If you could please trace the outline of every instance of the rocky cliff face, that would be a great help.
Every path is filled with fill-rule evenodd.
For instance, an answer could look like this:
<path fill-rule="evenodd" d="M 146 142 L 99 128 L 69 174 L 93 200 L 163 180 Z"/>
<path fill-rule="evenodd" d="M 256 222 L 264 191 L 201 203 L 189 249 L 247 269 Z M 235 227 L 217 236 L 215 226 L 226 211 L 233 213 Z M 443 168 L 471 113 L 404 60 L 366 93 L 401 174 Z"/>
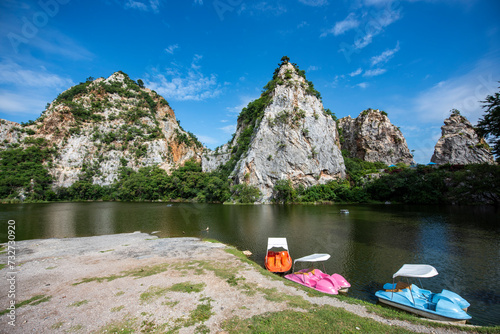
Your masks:
<path fill-rule="evenodd" d="M 306 80 L 303 71 L 299 71 L 297 67 L 285 61 L 275 73 L 272 81 L 267 85 L 261 98 L 251 103 L 241 113 L 238 120 L 237 132 L 231 142 L 218 150 L 205 155 L 202 159 L 202 166 L 205 171 L 209 171 L 224 163 L 232 170 L 231 177 L 235 184 L 245 183 L 256 186 L 261 190 L 263 202 L 268 202 L 272 197 L 273 188 L 276 181 L 283 179 L 291 180 L 293 185 L 301 184 L 306 187 L 345 177 L 345 167 L 338 143 L 338 136 L 334 119 L 326 112 L 311 83 Z"/>
<path fill-rule="evenodd" d="M 196 138 L 182 129 L 177 122 L 173 111 L 165 100 L 154 91 L 141 87 L 122 72 L 116 72 L 107 79 L 101 78 L 75 86 L 62 93 L 50 105 L 40 118 L 30 125 L 22 127 L 15 123 L 4 121 L 0 124 L 0 142 L 6 147 L 12 144 L 22 143 L 25 138 L 35 139 L 40 138 L 45 140 L 57 151 L 48 170 L 55 178 L 54 187 L 66 187 L 83 178 L 100 185 L 109 185 L 117 178 L 121 167 L 128 167 L 135 170 L 146 166 L 157 165 L 166 170 L 181 165 L 189 159 L 199 160 L 203 148 Z"/>
<path fill-rule="evenodd" d="M 25 131 L 22 129 L 20 124 L 13 122 L 5 120 L 0 120 L 0 149 L 5 149 L 12 145 L 19 145 L 23 142 L 27 135 Z"/>
<path fill-rule="evenodd" d="M 441 127 L 442 131 L 442 135 L 436 145 L 431 161 L 437 164 L 446 164 L 446 163 L 463 165 L 468 164 L 475 164 L 486 163 L 491 164 L 495 163 L 491 152 L 488 145 L 483 138 L 478 137 L 471 123 L 463 116 L 457 113 L 452 113 L 449 118 L 444 121 L 445 125 Z"/>
<path fill-rule="evenodd" d="M 341 146 L 343 150 L 347 150 L 350 154 L 350 158 L 358 158 L 365 161 L 374 162 L 382 162 L 388 165 L 399 163 L 410 164 L 414 163 L 413 157 L 408 148 L 405 138 L 399 129 L 391 123 L 385 113 L 378 110 L 369 109 L 360 113 L 358 117 L 353 120 L 350 116 L 342 118 L 338 122 L 341 131 L 343 139 Z"/>

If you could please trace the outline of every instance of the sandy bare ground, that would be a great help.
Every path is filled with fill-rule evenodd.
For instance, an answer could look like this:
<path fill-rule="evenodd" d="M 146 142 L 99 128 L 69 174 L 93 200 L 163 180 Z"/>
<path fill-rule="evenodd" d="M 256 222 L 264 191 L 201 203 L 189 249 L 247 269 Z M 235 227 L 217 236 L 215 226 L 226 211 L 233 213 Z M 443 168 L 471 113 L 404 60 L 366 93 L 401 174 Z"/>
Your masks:
<path fill-rule="evenodd" d="M 146 332 L 153 331 L 162 332 L 175 329 L 180 333 L 206 332 L 215 333 L 223 332 L 220 324 L 233 317 L 248 318 L 255 315 L 284 310 L 290 307 L 286 302 L 273 302 L 265 298 L 264 289 L 276 289 L 277 293 L 300 296 L 308 301 L 319 305 L 328 304 L 388 324 L 424 333 L 457 333 L 457 331 L 432 328 L 396 320 L 388 320 L 367 312 L 363 306 L 350 304 L 331 297 L 308 297 L 303 291 L 264 276 L 252 266 L 224 250 L 228 247 L 222 244 L 206 242 L 195 238 L 182 238 L 162 239 L 143 233 L 134 233 L 82 238 L 34 240 L 16 242 L 16 303 L 24 302 L 35 296 L 45 297 L 15 309 L 15 326 L 9 325 L 12 320 L 8 313 L 0 316 L 0 333 L 100 333 L 123 327 Z M 10 287 L 7 277 L 12 270 L 6 267 L 0 271 L 0 310 L 6 310 L 12 298 L 7 295 Z M 212 313 L 196 323 L 196 310 L 208 310 Z M 186 291 L 186 287 L 193 287 L 193 291 Z M 174 287 L 181 287 L 180 291 L 175 291 Z"/>

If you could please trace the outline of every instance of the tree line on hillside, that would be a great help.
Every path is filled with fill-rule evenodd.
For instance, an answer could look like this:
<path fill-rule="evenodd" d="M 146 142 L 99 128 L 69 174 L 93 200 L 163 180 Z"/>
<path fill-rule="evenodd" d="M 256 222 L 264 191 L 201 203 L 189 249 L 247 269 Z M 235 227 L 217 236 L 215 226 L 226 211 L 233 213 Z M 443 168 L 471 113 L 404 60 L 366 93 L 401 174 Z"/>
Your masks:
<path fill-rule="evenodd" d="M 18 148 L 0 152 L 0 197 L 5 202 L 19 202 L 20 198 L 26 201 L 74 201 L 89 200 L 144 201 L 188 201 L 221 203 L 225 202 L 252 203 L 258 200 L 261 194 L 258 188 L 247 184 L 231 185 L 228 172 L 218 171 L 208 173 L 202 172 L 200 164 L 190 161 L 170 174 L 156 166 L 140 168 L 137 172 L 124 166 L 120 171 L 119 177 L 113 185 L 102 186 L 92 183 L 92 179 L 83 172 L 80 179 L 69 187 L 52 189 L 52 178 L 43 164 L 44 159 L 51 153 L 49 148 L 35 145 L 24 149 Z M 499 205 L 500 195 L 500 165 L 480 165 L 456 166 L 444 165 L 439 167 L 421 166 L 414 168 L 403 166 L 388 168 L 380 163 L 371 163 L 345 157 L 348 178 L 306 188 L 302 186 L 294 187 L 289 180 L 281 180 L 275 183 L 273 201 L 277 203 L 363 203 L 386 202 L 413 204 L 482 204 Z"/>

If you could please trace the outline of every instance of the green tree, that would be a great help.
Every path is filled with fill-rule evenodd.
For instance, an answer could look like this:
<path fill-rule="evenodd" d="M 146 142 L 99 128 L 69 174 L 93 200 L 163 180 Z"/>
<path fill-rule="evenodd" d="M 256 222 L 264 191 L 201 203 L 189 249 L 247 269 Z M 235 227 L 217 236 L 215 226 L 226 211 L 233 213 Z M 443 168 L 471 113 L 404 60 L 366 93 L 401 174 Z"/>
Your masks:
<path fill-rule="evenodd" d="M 295 190 L 292 185 L 292 183 L 290 180 L 286 180 L 282 179 L 284 180 L 278 180 L 275 184 L 273 188 L 273 201 L 276 203 L 284 203 L 282 204 L 290 203 L 295 201 L 297 195 Z"/>
<path fill-rule="evenodd" d="M 137 83 L 140 88 L 144 88 L 144 83 L 140 78 L 139 80 L 138 78 Z"/>
<path fill-rule="evenodd" d="M 32 142 L 38 146 L 31 146 L 24 149 L 20 148 L 4 150 L 0 152 L 0 198 L 17 197 L 20 193 L 24 192 L 27 199 L 32 200 L 39 200 L 43 198 L 45 192 L 49 190 L 53 180 L 44 164 L 48 160 L 50 160 L 51 150 L 43 147 L 46 143 L 40 140 Z"/>
<path fill-rule="evenodd" d="M 500 158 L 500 93 L 497 92 L 493 95 L 488 95 L 485 101 L 480 101 L 483 103 L 483 107 L 486 111 L 485 115 L 479 121 L 477 126 L 478 134 L 488 139 L 492 145 L 494 153 L 498 161 Z"/>
<path fill-rule="evenodd" d="M 232 187 L 231 186 L 232 196 L 237 202 L 242 203 L 254 203 L 260 198 L 261 194 L 260 190 L 257 187 L 249 185 L 245 183 L 241 183 Z"/>

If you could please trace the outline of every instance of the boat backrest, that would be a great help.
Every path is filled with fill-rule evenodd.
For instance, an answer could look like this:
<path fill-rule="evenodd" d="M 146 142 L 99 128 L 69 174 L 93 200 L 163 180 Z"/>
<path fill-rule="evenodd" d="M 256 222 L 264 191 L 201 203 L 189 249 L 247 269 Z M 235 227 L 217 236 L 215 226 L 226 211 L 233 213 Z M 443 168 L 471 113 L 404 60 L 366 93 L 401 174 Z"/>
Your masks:
<path fill-rule="evenodd" d="M 410 286 L 409 284 L 402 281 L 398 281 L 396 285 L 396 289 L 400 290 L 409 288 Z"/>

